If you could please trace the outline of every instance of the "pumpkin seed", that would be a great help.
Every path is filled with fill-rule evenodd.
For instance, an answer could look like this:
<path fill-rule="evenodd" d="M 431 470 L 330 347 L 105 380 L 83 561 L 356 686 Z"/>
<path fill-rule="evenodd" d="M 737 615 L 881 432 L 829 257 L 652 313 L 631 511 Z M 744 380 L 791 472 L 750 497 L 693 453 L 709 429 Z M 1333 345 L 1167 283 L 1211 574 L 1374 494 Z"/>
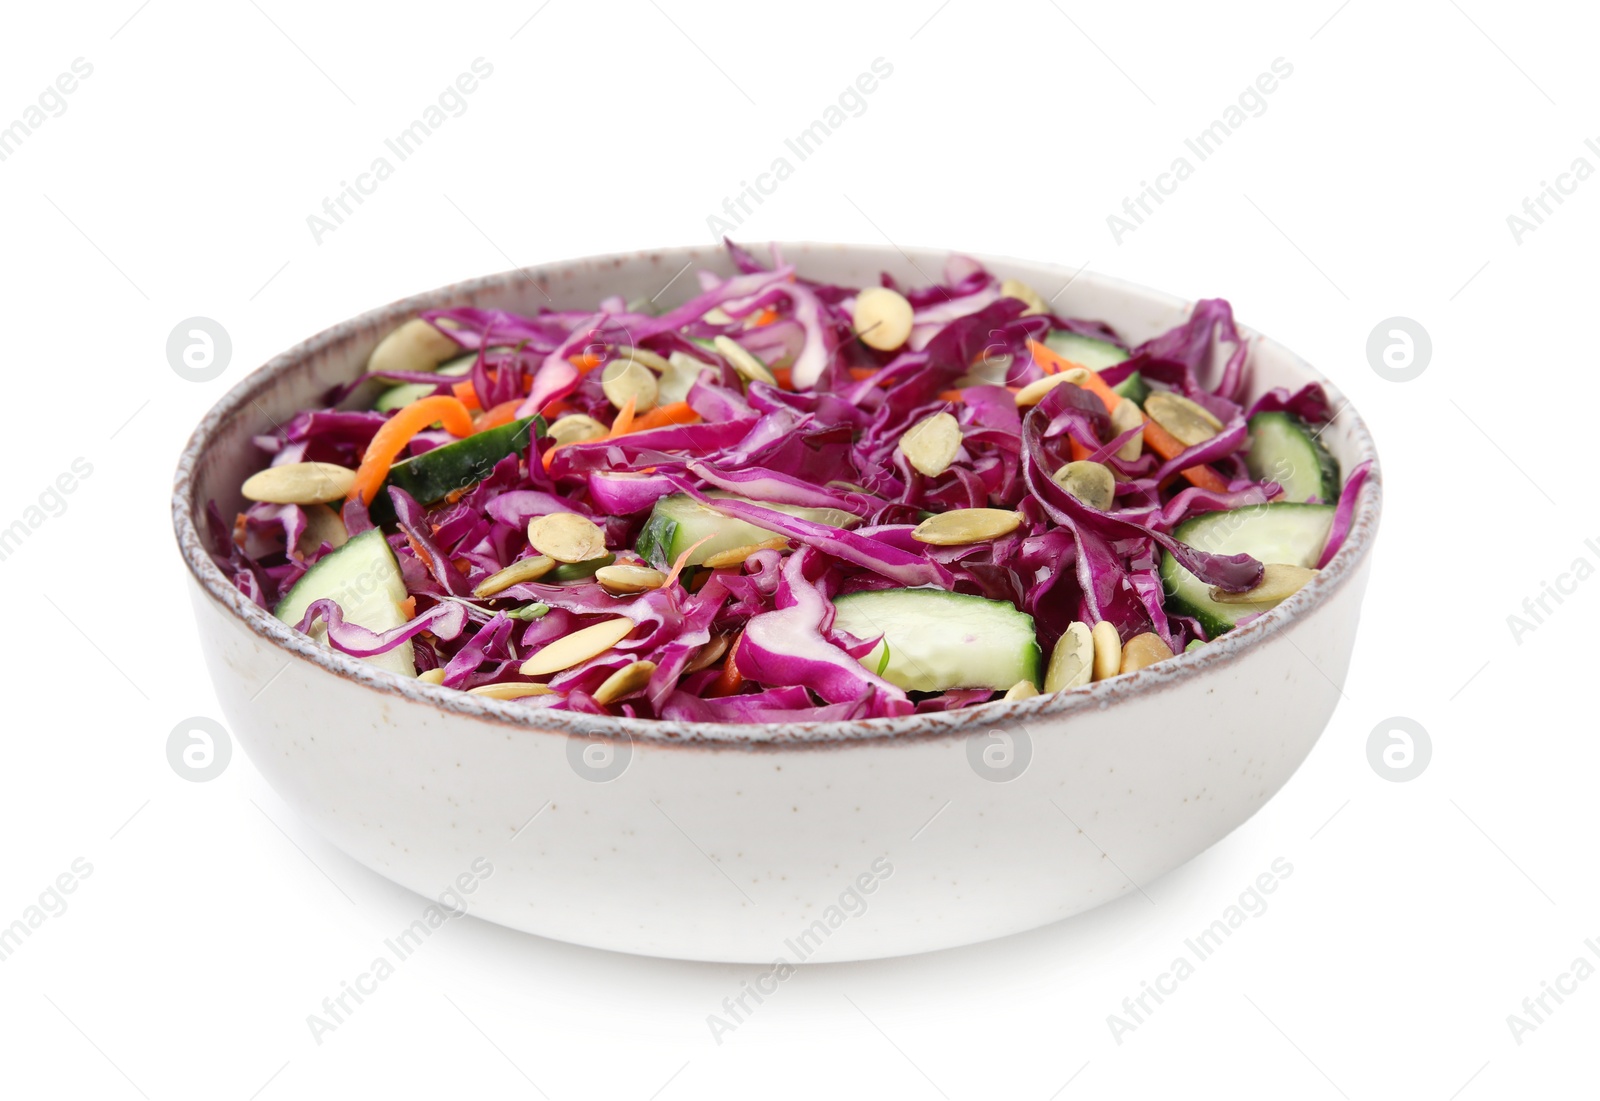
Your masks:
<path fill-rule="evenodd" d="M 372 351 L 367 364 L 368 372 L 383 374 L 391 372 L 427 372 L 460 353 L 461 347 L 432 324 L 419 317 L 407 321 L 385 336 Z"/>
<path fill-rule="evenodd" d="M 671 366 L 670 362 L 658 354 L 647 349 L 635 347 L 623 347 L 618 350 L 619 357 L 629 359 L 639 363 L 659 374 L 667 372 Z"/>
<path fill-rule="evenodd" d="M 1039 403 L 1055 387 L 1069 383 L 1079 386 L 1088 379 L 1089 371 L 1081 367 L 1073 367 L 1035 381 L 1024 386 L 1015 396 L 1015 402 L 1018 407 L 1030 407 Z"/>
<path fill-rule="evenodd" d="M 1012 532 L 1020 526 L 1022 519 L 1021 513 L 1011 510 L 988 508 L 967 508 L 954 510 L 933 516 L 921 522 L 912 532 L 912 537 L 920 542 L 936 545 L 965 545 L 999 538 Z"/>
<path fill-rule="evenodd" d="M 668 359 L 668 370 L 663 373 L 659 383 L 659 400 L 665 404 L 684 400 L 701 373 L 712 365 L 696 357 L 683 352 L 673 352 Z"/>
<path fill-rule="evenodd" d="M 1079 687 L 1089 682 L 1092 674 L 1094 651 L 1090 627 L 1082 622 L 1072 622 L 1057 643 L 1047 668 L 1043 689 L 1047 693 Z"/>
<path fill-rule="evenodd" d="M 1145 412 L 1163 428 L 1187 447 L 1192 447 L 1216 436 L 1224 426 L 1211 412 L 1192 400 L 1169 391 L 1154 391 L 1145 400 Z"/>
<path fill-rule="evenodd" d="M 656 662 L 640 659 L 618 670 L 605 680 L 593 693 L 593 698 L 602 705 L 608 705 L 624 697 L 643 689 L 649 682 L 657 667 Z"/>
<path fill-rule="evenodd" d="M 890 351 L 902 346 L 910 335 L 914 318 L 913 308 L 908 299 L 892 289 L 880 286 L 863 288 L 856 296 L 852 316 L 853 327 L 860 340 L 869 347 L 882 351 Z"/>
<path fill-rule="evenodd" d="M 1143 424 L 1144 417 L 1138 404 L 1130 399 L 1124 398 L 1110 413 L 1111 426 L 1115 435 L 1120 435 Z M 1134 435 L 1115 452 L 1118 458 L 1128 462 L 1138 459 L 1142 452 L 1143 437 L 1141 433 Z"/>
<path fill-rule="evenodd" d="M 427 670 L 417 676 L 417 680 L 424 683 L 437 685 L 442 684 L 445 677 L 445 670 L 441 666 L 433 669 Z"/>
<path fill-rule="evenodd" d="M 520 559 L 486 578 L 474 588 L 473 595 L 480 599 L 488 598 L 514 585 L 538 580 L 556 567 L 556 562 L 546 555 L 535 555 Z"/>
<path fill-rule="evenodd" d="M 756 552 L 767 549 L 782 550 L 787 548 L 789 540 L 785 537 L 775 537 L 758 543 L 732 548 L 707 557 L 701 564 L 707 568 L 715 569 L 738 566 Z"/>
<path fill-rule="evenodd" d="M 1118 675 L 1121 666 L 1122 652 L 1122 645 L 1119 633 L 1115 626 L 1107 621 L 1102 621 L 1094 625 L 1091 634 L 1093 645 L 1093 667 L 1092 680 L 1099 681 Z"/>
<path fill-rule="evenodd" d="M 559 445 L 565 445 L 601 439 L 609 434 L 609 430 L 596 419 L 584 414 L 569 414 L 556 419 L 548 428 L 546 434 Z"/>
<path fill-rule="evenodd" d="M 935 477 L 943 473 L 955 458 L 961 446 L 962 436 L 959 424 L 952 414 L 941 412 L 924 419 L 902 435 L 897 445 L 912 466 L 925 476 Z"/>
<path fill-rule="evenodd" d="M 1153 633 L 1146 632 L 1133 637 L 1123 646 L 1121 663 L 1119 672 L 1123 674 L 1129 673 L 1172 657 L 1173 653 L 1164 641 Z"/>
<path fill-rule="evenodd" d="M 1052 480 L 1085 505 L 1100 511 L 1107 511 L 1111 507 L 1115 494 L 1115 478 L 1113 472 L 1106 466 L 1100 463 L 1086 460 L 1068 462 L 1054 473 Z"/>
<path fill-rule="evenodd" d="M 1214 602 L 1226 604 L 1275 604 L 1294 594 L 1315 576 L 1320 571 L 1287 564 L 1269 563 L 1264 566 L 1262 578 L 1251 590 L 1235 593 L 1212 586 L 1209 595 Z"/>
<path fill-rule="evenodd" d="M 1039 695 L 1039 690 L 1031 681 L 1023 680 L 1013 685 L 1005 694 L 1003 699 L 1008 701 L 1026 699 Z"/>
<path fill-rule="evenodd" d="M 719 335 L 713 338 L 713 347 L 725 358 L 738 374 L 751 381 L 759 381 L 776 386 L 776 379 L 761 360 L 726 335 Z"/>
<path fill-rule="evenodd" d="M 258 472 L 246 480 L 241 488 L 242 495 L 248 499 L 260 502 L 301 505 L 320 504 L 343 499 L 353 484 L 357 472 L 335 464 L 322 462 L 303 462 L 277 465 Z"/>
<path fill-rule="evenodd" d="M 528 523 L 529 543 L 540 553 L 561 563 L 580 563 L 606 556 L 605 532 L 590 520 L 574 513 L 560 512 L 535 518 Z"/>
<path fill-rule="evenodd" d="M 633 359 L 616 359 L 602 370 L 601 387 L 606 397 L 619 411 L 632 401 L 636 413 L 644 413 L 654 408 L 657 402 L 659 388 L 655 374 L 641 363 Z"/>
<path fill-rule="evenodd" d="M 527 676 L 544 676 L 564 670 L 603 654 L 625 638 L 634 629 L 634 622 L 626 618 L 614 618 L 586 627 L 548 643 L 521 665 L 520 672 Z"/>
<path fill-rule="evenodd" d="M 307 525 L 298 542 L 297 549 L 303 555 L 308 555 L 316 551 L 323 543 L 328 543 L 334 550 L 348 542 L 349 535 L 340 515 L 325 504 L 304 506 Z"/>
<path fill-rule="evenodd" d="M 647 567 L 629 564 L 603 566 L 595 572 L 595 578 L 607 592 L 615 595 L 639 593 L 659 588 L 665 583 L 666 577 L 661 571 Z"/>
<path fill-rule="evenodd" d="M 683 670 L 685 674 L 696 672 L 710 667 L 720 661 L 725 655 L 729 647 L 731 640 L 729 635 L 714 635 L 709 642 L 703 646 L 685 666 Z"/>
<path fill-rule="evenodd" d="M 507 683 L 484 684 L 467 690 L 468 694 L 503 700 L 510 700 L 554 694 L 553 690 L 545 685 L 533 683 L 505 682 Z"/>
<path fill-rule="evenodd" d="M 1049 313 L 1049 307 L 1033 288 L 1017 280 L 1008 279 L 1001 282 L 1000 295 L 1024 301 L 1028 307 L 1021 316 L 1028 316 Z"/>

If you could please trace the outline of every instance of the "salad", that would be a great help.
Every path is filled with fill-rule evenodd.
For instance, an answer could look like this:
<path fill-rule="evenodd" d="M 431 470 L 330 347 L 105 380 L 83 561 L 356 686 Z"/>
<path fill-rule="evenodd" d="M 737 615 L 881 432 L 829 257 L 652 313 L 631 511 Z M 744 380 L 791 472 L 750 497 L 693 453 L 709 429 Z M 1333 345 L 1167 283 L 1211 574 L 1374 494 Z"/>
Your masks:
<path fill-rule="evenodd" d="M 1225 300 L 1198 301 L 1186 322 L 1134 348 L 1101 321 L 1061 316 L 1032 288 L 954 256 L 933 285 L 848 287 L 808 281 L 776 252 L 767 264 L 728 242 L 737 275 L 699 274 L 700 293 L 672 310 L 610 297 L 591 310 L 542 310 L 532 317 L 466 307 L 424 311 L 379 342 L 361 377 L 254 442 L 271 461 L 241 486 L 247 506 L 230 525 L 212 502 L 207 522 L 214 560 L 245 595 L 330 647 L 400 675 L 536 708 L 688 721 L 822 721 L 897 716 L 1072 689 L 1168 659 L 1267 613 L 1325 566 L 1345 540 L 1368 463 L 1345 478 L 1318 437 L 1333 415 L 1320 385 L 1247 397 L 1246 348 Z"/>

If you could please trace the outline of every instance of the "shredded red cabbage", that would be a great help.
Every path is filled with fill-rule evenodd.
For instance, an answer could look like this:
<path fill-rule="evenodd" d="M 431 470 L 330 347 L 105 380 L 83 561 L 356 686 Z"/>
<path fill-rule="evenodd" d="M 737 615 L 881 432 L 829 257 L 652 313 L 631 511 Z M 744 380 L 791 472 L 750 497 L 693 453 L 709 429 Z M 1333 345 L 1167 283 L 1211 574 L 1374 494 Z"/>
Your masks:
<path fill-rule="evenodd" d="M 255 441 L 274 466 L 319 461 L 356 469 L 389 413 L 348 407 L 383 385 L 420 384 L 443 396 L 463 391 L 476 410 L 516 406 L 516 416 L 594 417 L 603 436 L 560 443 L 547 436 L 498 462 L 486 478 L 429 503 L 390 485 L 378 517 L 412 603 L 403 626 L 379 633 L 349 621 L 336 598 L 314 599 L 296 628 L 323 623 L 330 647 L 363 658 L 412 643 L 419 671 L 455 690 L 538 681 L 550 691 L 519 699 L 526 707 L 693 721 L 821 721 L 903 715 L 971 706 L 995 696 L 989 687 L 907 692 L 862 663 L 878 643 L 834 629 L 835 598 L 867 590 L 923 586 L 1005 601 L 1031 616 L 1046 654 L 1073 621 L 1113 623 L 1122 639 L 1152 632 L 1176 654 L 1204 634 L 1195 619 L 1169 612 L 1158 565 L 1165 551 L 1206 584 L 1237 593 L 1257 584 L 1264 566 L 1250 556 L 1213 554 L 1175 539 L 1176 526 L 1202 513 L 1268 504 L 1283 494 L 1277 483 L 1250 479 L 1243 461 L 1250 416 L 1279 410 L 1316 425 L 1336 415 L 1320 385 L 1248 395 L 1247 350 L 1226 300 L 1201 300 L 1184 323 L 1132 349 L 1104 322 L 1035 312 L 978 263 L 954 256 L 937 284 L 911 288 L 881 279 L 910 305 L 911 325 L 899 347 L 883 352 L 854 337 L 852 310 L 859 289 L 811 282 L 776 254 L 768 266 L 730 241 L 736 276 L 699 275 L 700 293 L 664 313 L 610 298 L 594 310 L 543 310 L 531 317 L 461 306 L 422 314 L 474 360 L 469 374 L 442 377 L 426 368 L 364 375 Z M 569 512 L 599 524 L 615 565 L 647 566 L 634 549 L 652 507 L 680 493 L 781 540 L 727 568 L 684 568 L 659 587 L 624 593 L 573 567 L 474 595 L 487 578 L 530 556 L 529 521 Z M 207 512 L 210 549 L 231 582 L 252 599 L 271 608 L 315 565 L 375 522 L 358 498 L 326 505 L 251 503 L 230 528 L 214 505 Z M 1142 429 L 1114 429 L 1104 388 L 1058 384 L 1030 408 L 1018 408 L 1017 391 L 1054 371 L 1029 346 L 1060 330 L 1128 349 L 1128 359 L 1098 372 L 1106 387 L 1133 379 L 1189 398 L 1223 427 L 1179 454 L 1117 455 Z M 673 415 L 619 432 L 604 369 L 633 350 L 680 373 Z M 929 515 L 976 508 L 1015 510 L 1017 528 L 993 539 L 953 546 L 920 542 L 912 532 Z M 618 644 L 545 677 L 523 675 L 522 663 L 580 629 L 621 617 L 634 627 Z M 961 438 L 953 460 L 929 476 L 899 446 L 911 429 L 939 412 L 955 417 Z M 1097 509 L 1053 477 L 1070 460 L 1102 462 L 1115 476 L 1112 505 Z M 1343 484 L 1319 569 L 1344 545 L 1370 464 L 1360 464 Z M 757 378 L 714 344 L 726 336 L 766 365 L 775 382 Z M 433 429 L 412 438 L 402 459 L 454 441 Z M 837 509 L 847 528 L 792 514 L 802 509 Z M 617 695 L 617 675 L 642 668 L 648 676 Z"/>

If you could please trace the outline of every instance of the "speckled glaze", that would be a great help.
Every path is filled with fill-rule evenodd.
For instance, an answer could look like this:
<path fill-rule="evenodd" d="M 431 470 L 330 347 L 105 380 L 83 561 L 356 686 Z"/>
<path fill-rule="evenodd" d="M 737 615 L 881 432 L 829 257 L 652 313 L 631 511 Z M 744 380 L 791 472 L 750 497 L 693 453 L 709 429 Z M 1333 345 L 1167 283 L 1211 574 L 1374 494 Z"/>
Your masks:
<path fill-rule="evenodd" d="M 768 963 L 868 959 L 957 946 L 1036 927 L 1118 898 L 1201 853 L 1253 815 L 1305 759 L 1336 705 L 1351 653 L 1380 509 L 1380 471 L 1364 487 L 1350 538 L 1325 571 L 1277 609 L 1195 653 L 1072 692 L 897 719 L 807 724 L 692 724 L 568 715 L 456 692 L 392 675 L 311 642 L 236 592 L 210 560 L 196 526 L 210 498 L 229 516 L 241 505 L 237 486 L 261 462 L 248 440 L 357 374 L 374 344 L 419 309 L 462 304 L 530 312 L 547 303 L 584 308 L 612 293 L 684 301 L 696 286 L 683 265 L 731 271 L 720 249 L 696 247 L 588 259 L 492 276 L 407 299 L 331 328 L 272 360 L 233 388 L 201 423 L 180 459 L 172 508 L 210 673 L 231 729 L 275 789 L 335 845 L 376 872 L 430 897 L 467 878 L 471 913 L 523 931 L 600 948 L 687 959 Z M 981 257 L 994 272 L 1054 291 L 1061 313 L 1106 319 L 1130 340 L 1140 341 L 1184 319 L 1190 303 L 1112 279 L 1041 263 Z M 793 243 L 782 250 L 810 278 L 861 285 L 884 271 L 913 284 L 942 268 L 944 251 Z M 1252 392 L 1323 379 L 1284 347 L 1248 331 Z M 1356 412 L 1329 386 L 1337 418 L 1321 437 L 1348 470 L 1376 452 Z"/>

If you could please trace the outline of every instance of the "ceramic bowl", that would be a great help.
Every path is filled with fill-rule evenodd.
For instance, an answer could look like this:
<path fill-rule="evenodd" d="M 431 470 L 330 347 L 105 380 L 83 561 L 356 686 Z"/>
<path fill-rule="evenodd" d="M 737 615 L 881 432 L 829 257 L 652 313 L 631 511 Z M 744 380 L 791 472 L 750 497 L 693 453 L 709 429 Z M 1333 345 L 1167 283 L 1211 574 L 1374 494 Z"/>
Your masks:
<path fill-rule="evenodd" d="M 722 251 L 706 246 L 597 257 L 481 278 L 410 298 L 333 327 L 270 361 L 230 391 L 201 423 L 180 458 L 173 513 L 210 673 L 230 729 L 278 793 L 333 844 L 377 873 L 430 897 L 446 896 L 492 922 L 563 941 L 661 957 L 757 963 L 858 960 L 943 949 L 1034 928 L 1122 897 L 1201 853 L 1255 814 L 1305 759 L 1338 702 L 1354 639 L 1381 505 L 1377 470 L 1364 487 L 1348 541 L 1326 569 L 1276 610 L 1194 653 L 1071 692 L 896 719 L 806 724 L 696 724 L 569 715 L 460 693 L 383 672 L 304 638 L 234 590 L 207 555 L 197 527 L 209 499 L 228 517 L 240 507 L 239 485 L 262 461 L 249 440 L 357 374 L 382 335 L 423 308 L 468 305 L 531 312 L 546 304 L 584 308 L 611 294 L 682 302 L 697 284 L 684 266 L 731 272 Z M 1190 303 L 1130 284 L 1045 263 L 982 257 L 993 272 L 1053 293 L 1062 314 L 1103 319 L 1136 343 L 1185 319 Z M 947 257 L 937 250 L 799 243 L 782 251 L 814 280 L 863 285 L 885 270 L 906 283 L 926 283 Z M 1248 331 L 1251 391 L 1325 380 L 1285 347 Z M 1329 386 L 1336 419 L 1321 437 L 1347 470 L 1376 453 L 1358 414 Z"/>

